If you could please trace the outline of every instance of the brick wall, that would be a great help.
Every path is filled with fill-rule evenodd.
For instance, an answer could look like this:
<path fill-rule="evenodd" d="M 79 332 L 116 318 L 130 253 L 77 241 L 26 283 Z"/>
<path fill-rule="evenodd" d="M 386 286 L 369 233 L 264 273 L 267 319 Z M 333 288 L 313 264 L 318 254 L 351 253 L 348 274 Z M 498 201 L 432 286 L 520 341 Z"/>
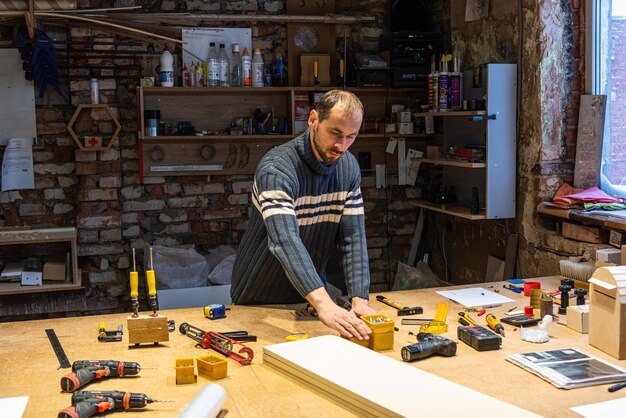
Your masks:
<path fill-rule="evenodd" d="M 605 172 L 612 184 L 621 185 L 626 184 L 626 94 L 624 93 L 626 90 L 626 17 L 613 18 L 611 23 L 613 36 L 611 40 L 613 44 L 613 52 L 611 62 L 610 81 L 610 90 L 607 94 L 610 101 L 610 145 L 611 163 L 609 172 Z"/>
<path fill-rule="evenodd" d="M 36 190 L 0 193 L 0 212 L 4 226 L 76 226 L 78 230 L 79 263 L 88 293 L 88 311 L 97 312 L 129 310 L 128 273 L 132 267 L 131 248 L 139 248 L 137 264 L 142 266 L 144 249 L 154 244 L 174 246 L 192 244 L 206 253 L 222 246 L 236 247 L 244 232 L 250 209 L 251 176 L 198 176 L 150 177 L 140 184 L 136 129 L 136 89 L 146 57 L 157 58 L 163 43 L 132 39 L 95 28 L 71 27 L 67 35 L 67 52 L 58 54 L 68 94 L 65 98 L 48 91 L 44 99 L 37 102 L 38 132 L 45 145 L 35 151 Z M 415 210 L 408 201 L 419 196 L 417 191 L 394 186 L 391 179 L 389 190 L 375 189 L 374 176 L 364 175 L 363 190 L 368 212 L 366 221 L 371 270 L 372 290 L 386 290 L 393 279 L 397 260 L 406 259 L 415 221 Z M 79 151 L 67 132 L 66 126 L 79 103 L 89 103 L 89 80 L 93 77 L 99 78 L 100 102 L 108 104 L 122 126 L 119 138 L 108 151 Z M 377 47 L 377 39 L 382 30 L 385 1 L 378 0 L 362 1 L 337 0 L 338 13 L 376 16 L 376 22 L 349 25 L 349 38 L 367 48 Z M 178 2 L 165 0 L 156 4 L 154 11 L 193 11 L 201 13 L 225 13 L 240 10 L 256 13 L 284 13 L 284 1 L 264 1 Z M 253 42 L 271 46 L 273 39 L 286 36 L 286 30 L 276 30 L 276 25 L 259 25 L 253 30 Z M 106 127 L 111 123 L 96 112 L 84 111 L 73 128 L 78 131 Z M 100 1 L 82 1 L 80 7 L 101 7 Z M 337 32 L 343 34 L 345 28 L 338 27 Z"/>

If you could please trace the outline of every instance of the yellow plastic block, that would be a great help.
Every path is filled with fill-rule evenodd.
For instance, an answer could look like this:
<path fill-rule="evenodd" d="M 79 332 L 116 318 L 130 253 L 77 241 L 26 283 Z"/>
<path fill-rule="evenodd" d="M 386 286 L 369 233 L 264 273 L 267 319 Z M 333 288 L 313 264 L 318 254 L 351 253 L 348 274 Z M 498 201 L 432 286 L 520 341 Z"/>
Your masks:
<path fill-rule="evenodd" d="M 373 334 L 382 333 L 393 332 L 394 328 L 394 320 L 382 314 L 378 314 L 372 315 L 361 316 L 361 318 L 368 326 L 372 331 Z"/>
<path fill-rule="evenodd" d="M 176 385 L 196 383 L 197 379 L 195 373 L 195 367 L 193 358 L 183 358 L 175 360 L 176 380 Z"/>
<path fill-rule="evenodd" d="M 393 349 L 394 341 L 394 331 L 392 330 L 387 332 L 377 333 L 373 332 L 370 336 L 369 344 L 369 348 L 375 351 L 389 350 Z"/>
<path fill-rule="evenodd" d="M 227 376 L 227 361 L 225 358 L 215 355 L 210 354 L 205 356 L 197 357 L 196 358 L 198 369 L 198 373 L 209 378 L 214 380 L 221 379 Z"/>

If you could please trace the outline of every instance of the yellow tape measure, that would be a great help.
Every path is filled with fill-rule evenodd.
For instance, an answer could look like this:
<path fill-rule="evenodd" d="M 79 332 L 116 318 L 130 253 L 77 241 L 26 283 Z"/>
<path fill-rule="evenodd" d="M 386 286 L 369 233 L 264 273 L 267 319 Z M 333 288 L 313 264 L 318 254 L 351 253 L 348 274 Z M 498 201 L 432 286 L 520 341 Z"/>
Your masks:
<path fill-rule="evenodd" d="M 299 340 L 308 339 L 309 337 L 310 336 L 306 333 L 298 333 L 294 334 L 291 334 L 286 337 L 285 340 L 289 342 L 290 341 L 295 341 Z"/>

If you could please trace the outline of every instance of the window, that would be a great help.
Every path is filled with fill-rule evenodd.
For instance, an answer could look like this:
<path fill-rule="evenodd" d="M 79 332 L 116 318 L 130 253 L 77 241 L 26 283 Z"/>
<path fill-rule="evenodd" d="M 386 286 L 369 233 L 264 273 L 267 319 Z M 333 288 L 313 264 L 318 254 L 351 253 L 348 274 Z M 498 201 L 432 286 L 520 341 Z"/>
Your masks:
<path fill-rule="evenodd" d="M 607 94 L 607 103 L 602 153 L 600 187 L 609 194 L 621 197 L 626 197 L 626 0 L 587 0 L 586 6 L 587 20 L 587 47 L 586 56 L 587 80 L 591 81 L 590 89 L 591 94 Z"/>

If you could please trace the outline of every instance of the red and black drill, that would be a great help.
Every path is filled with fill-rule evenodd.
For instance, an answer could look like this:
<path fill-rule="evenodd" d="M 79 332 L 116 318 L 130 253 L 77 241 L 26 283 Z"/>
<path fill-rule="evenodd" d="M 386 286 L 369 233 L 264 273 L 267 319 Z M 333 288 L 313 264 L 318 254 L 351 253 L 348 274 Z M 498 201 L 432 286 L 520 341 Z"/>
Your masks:
<path fill-rule="evenodd" d="M 58 413 L 58 418 L 87 418 L 108 411 L 114 411 L 138 409 L 143 408 L 147 405 L 156 402 L 172 402 L 155 400 L 142 393 L 135 393 L 119 391 L 78 391 L 72 394 L 72 405 Z"/>
<path fill-rule="evenodd" d="M 81 387 L 94 380 L 106 377 L 122 377 L 132 375 L 137 375 L 141 369 L 140 365 L 135 362 L 129 362 L 110 360 L 79 360 L 72 363 L 72 372 L 66 375 L 61 378 L 61 389 L 66 392 L 73 392 L 77 390 Z"/>

